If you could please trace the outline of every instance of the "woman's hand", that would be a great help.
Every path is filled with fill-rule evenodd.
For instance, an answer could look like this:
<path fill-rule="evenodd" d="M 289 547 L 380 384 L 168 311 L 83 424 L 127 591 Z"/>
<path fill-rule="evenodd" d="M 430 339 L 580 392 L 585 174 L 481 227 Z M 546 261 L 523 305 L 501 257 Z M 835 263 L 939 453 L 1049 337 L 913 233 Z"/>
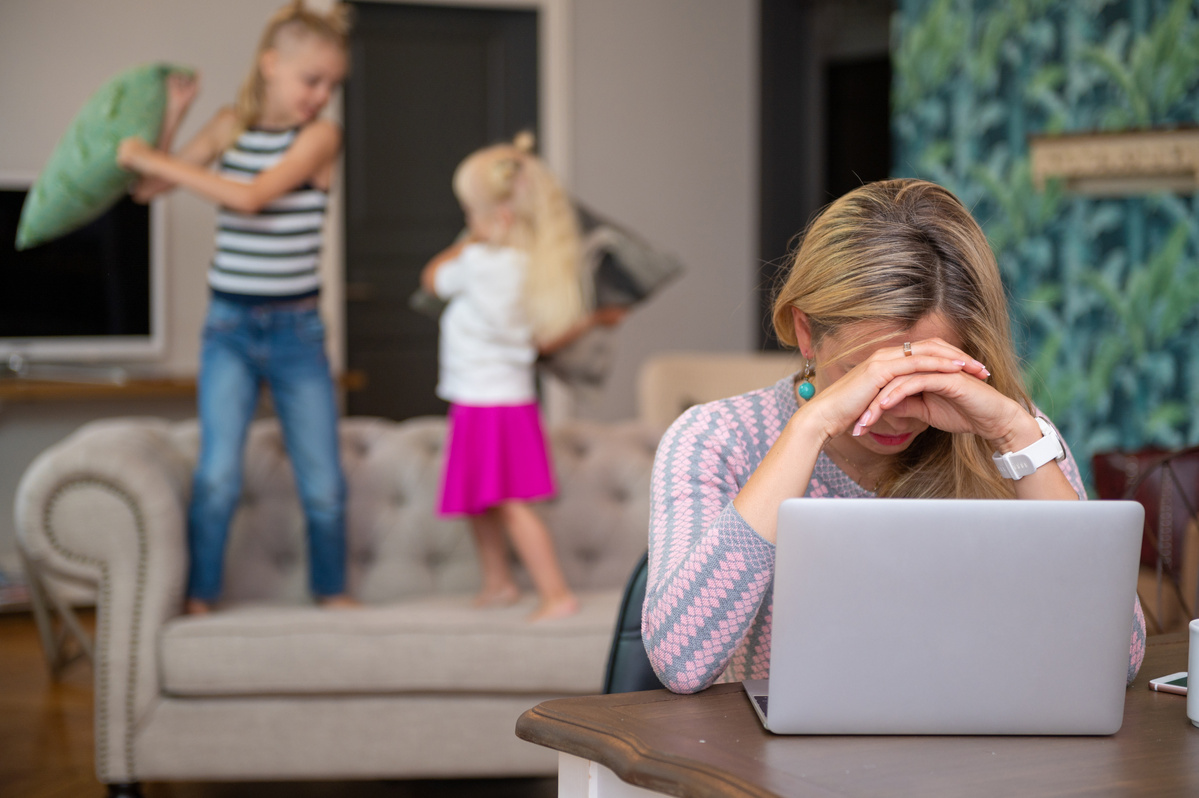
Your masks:
<path fill-rule="evenodd" d="M 935 376 L 951 380 L 960 380 L 986 387 L 994 393 L 984 382 L 990 375 L 984 365 L 957 348 L 939 338 L 911 343 L 911 355 L 906 355 L 903 347 L 881 347 L 862 362 L 821 390 L 805 404 L 804 413 L 815 416 L 825 441 L 851 430 L 857 436 L 881 417 L 880 401 L 885 396 L 895 394 L 899 386 L 918 375 Z"/>
<path fill-rule="evenodd" d="M 951 433 L 972 433 L 988 441 L 997 451 L 1006 453 L 1020 450 L 1039 440 L 1043 434 L 1033 415 L 1016 401 L 1000 393 L 985 382 L 986 375 L 964 369 L 956 373 L 941 371 L 916 371 L 896 375 L 883 386 L 858 419 L 854 430 L 859 435 L 885 414 L 894 417 L 916 419 L 930 426 Z M 1039 499 L 1076 500 L 1079 496 L 1057 464 L 1052 462 L 1014 483 L 1014 491 L 1016 499 Z M 912 342 L 913 356 L 904 359 L 916 362 L 918 351 L 944 348 L 944 341 Z"/>
<path fill-rule="evenodd" d="M 860 434 L 871 427 L 885 413 L 893 417 L 914 418 L 932 427 L 951 433 L 971 433 L 986 439 L 1002 450 L 1016 439 L 1041 437 L 1033 418 L 1019 403 L 1003 395 L 984 381 L 989 374 L 963 368 L 956 373 L 946 370 L 915 370 L 895 375 L 880 389 L 855 422 L 854 434 Z M 946 343 L 935 339 L 911 343 L 913 355 L 905 358 L 915 366 L 921 351 L 945 352 Z"/>

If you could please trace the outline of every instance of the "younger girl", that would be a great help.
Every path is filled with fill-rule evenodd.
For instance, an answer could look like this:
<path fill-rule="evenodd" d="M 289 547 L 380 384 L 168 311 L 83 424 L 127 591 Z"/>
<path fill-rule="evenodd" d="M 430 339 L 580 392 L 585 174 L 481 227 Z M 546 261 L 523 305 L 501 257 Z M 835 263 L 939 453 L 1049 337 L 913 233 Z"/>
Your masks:
<path fill-rule="evenodd" d="M 219 204 L 216 252 L 207 275 L 212 297 L 203 335 L 198 390 L 201 445 L 189 514 L 190 569 L 186 611 L 205 613 L 220 594 L 225 537 L 240 495 L 244 438 L 257 404 L 259 382 L 268 382 L 294 469 L 307 523 L 312 593 L 326 605 L 351 604 L 345 595 L 344 480 L 339 460 L 335 395 L 324 347 L 324 328 L 317 311 L 319 286 L 318 264 L 327 194 L 341 140 L 339 127 L 318 117 L 347 72 L 347 21 L 343 5 L 324 15 L 307 10 L 300 0 L 278 11 L 268 23 L 235 107 L 223 109 L 174 157 L 135 138 L 123 141 L 118 151 L 118 163 L 144 176 L 133 194 L 142 201 L 178 185 Z M 172 102 L 164 128 L 173 132 L 187 102 Z M 172 99 L 187 92 L 177 84 L 171 87 Z M 206 167 L 220 155 L 219 172 Z"/>
<path fill-rule="evenodd" d="M 452 187 L 465 212 L 469 236 L 432 259 L 422 274 L 423 288 L 450 302 L 441 319 L 439 396 L 450 402 L 450 428 L 440 506 L 442 516 L 469 515 L 482 569 L 482 587 L 474 602 L 479 606 L 510 604 L 519 598 L 509 565 L 505 532 L 529 573 L 541 601 L 529 620 L 563 617 L 578 610 L 578 601 L 567 585 L 556 556 L 550 532 L 528 503 L 554 494 L 552 471 L 536 402 L 533 365 L 539 350 L 576 333 L 586 318 L 578 271 L 578 235 L 572 204 L 542 162 L 530 153 L 531 136 L 513 145 L 500 145 L 480 150 L 465 159 L 455 172 Z"/>

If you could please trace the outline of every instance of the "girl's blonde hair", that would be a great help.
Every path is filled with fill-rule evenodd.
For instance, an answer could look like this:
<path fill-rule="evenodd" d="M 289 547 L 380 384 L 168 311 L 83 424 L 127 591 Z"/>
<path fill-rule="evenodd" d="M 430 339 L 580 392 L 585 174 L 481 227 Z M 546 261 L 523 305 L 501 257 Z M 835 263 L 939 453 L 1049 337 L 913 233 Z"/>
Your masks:
<path fill-rule="evenodd" d="M 533 134 L 523 132 L 510 144 L 495 145 L 474 152 L 459 165 L 453 177 L 453 188 L 456 196 L 464 205 L 486 209 L 505 206 L 512 212 L 512 226 L 505 243 L 528 253 L 528 263 L 524 292 L 525 305 L 537 344 L 548 343 L 564 333 L 583 316 L 589 300 L 580 276 L 580 236 L 573 203 L 547 166 L 533 152 Z"/>
<path fill-rule="evenodd" d="M 346 3 L 337 3 L 324 15 L 305 8 L 304 0 L 295 1 L 277 10 L 267 22 L 254 55 L 251 69 L 240 88 L 235 106 L 238 129 L 243 131 L 256 125 L 261 117 L 264 98 L 264 82 L 260 65 L 263 54 L 278 47 L 283 37 L 313 35 L 336 46 L 343 52 L 347 51 L 351 9 Z"/>
<path fill-rule="evenodd" d="M 774 327 L 782 342 L 797 347 L 792 307 L 808 317 L 814 343 L 851 325 L 878 326 L 877 339 L 846 342 L 852 348 L 840 358 L 909 328 L 932 313 L 938 313 L 955 331 L 965 352 L 988 366 L 992 387 L 1028 408 L 1032 406 L 1021 379 L 1011 339 L 1006 298 L 995 259 L 982 230 L 957 197 L 941 186 L 923 180 L 899 179 L 866 184 L 833 202 L 811 223 L 794 258 L 791 270 L 777 293 L 773 310 Z M 991 460 L 991 447 L 985 440 L 970 434 L 954 435 L 931 427 L 902 452 L 877 487 L 879 495 L 908 497 L 1013 498 L 1011 482 L 1000 477 Z"/>

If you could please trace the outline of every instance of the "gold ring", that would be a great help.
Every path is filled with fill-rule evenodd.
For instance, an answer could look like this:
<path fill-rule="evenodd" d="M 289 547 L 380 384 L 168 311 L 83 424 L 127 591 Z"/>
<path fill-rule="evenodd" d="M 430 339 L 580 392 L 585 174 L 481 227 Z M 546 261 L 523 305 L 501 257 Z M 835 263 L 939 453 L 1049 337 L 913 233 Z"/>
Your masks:
<path fill-rule="evenodd" d="M 913 355 L 912 350 L 910 342 L 904 342 L 903 347 L 904 357 L 909 357 Z"/>

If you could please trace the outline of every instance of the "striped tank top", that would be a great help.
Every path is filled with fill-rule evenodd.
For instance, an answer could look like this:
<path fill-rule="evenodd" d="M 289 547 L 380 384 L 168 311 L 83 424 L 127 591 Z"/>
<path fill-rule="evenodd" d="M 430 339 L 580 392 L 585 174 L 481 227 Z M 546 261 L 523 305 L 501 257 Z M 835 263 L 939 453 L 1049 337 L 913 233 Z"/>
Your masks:
<path fill-rule="evenodd" d="M 220 206 L 217 217 L 216 251 L 208 273 L 209 286 L 217 293 L 256 297 L 290 299 L 316 294 L 319 289 L 318 267 L 327 194 L 305 183 L 268 204 L 256 213 L 242 213 Z M 247 130 L 221 156 L 218 173 L 227 179 L 249 182 L 260 172 L 274 166 L 284 155 L 299 133 L 299 128 L 282 131 Z"/>

